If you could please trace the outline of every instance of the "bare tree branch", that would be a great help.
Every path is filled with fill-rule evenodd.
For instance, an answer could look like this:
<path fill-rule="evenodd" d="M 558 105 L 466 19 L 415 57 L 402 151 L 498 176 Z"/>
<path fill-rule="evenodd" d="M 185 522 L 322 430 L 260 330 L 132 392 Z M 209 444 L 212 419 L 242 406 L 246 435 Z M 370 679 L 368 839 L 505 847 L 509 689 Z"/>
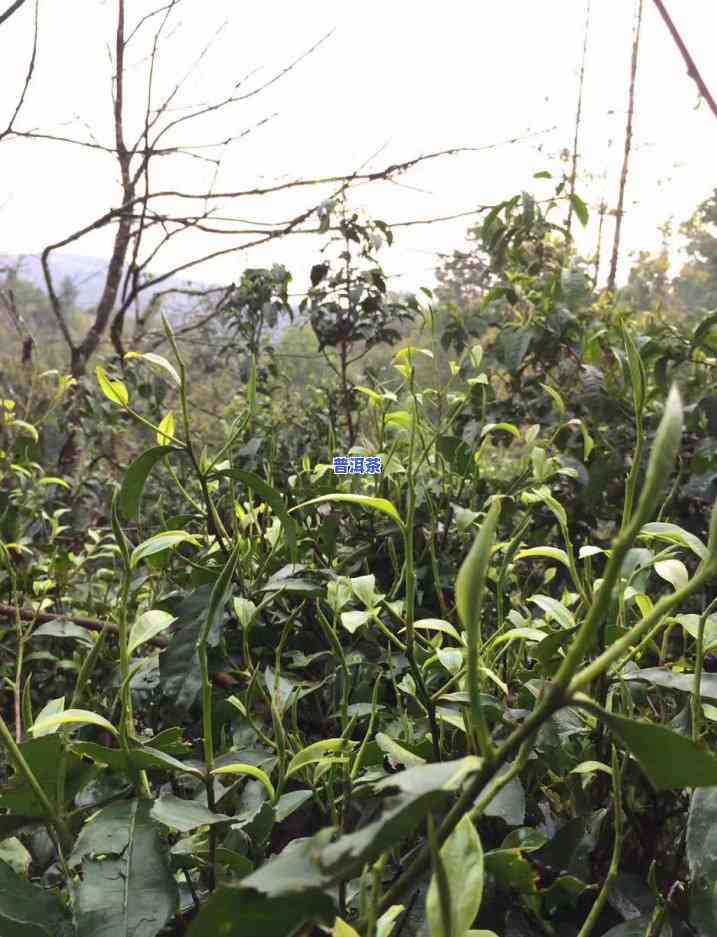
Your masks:
<path fill-rule="evenodd" d="M 630 74 L 629 97 L 624 152 L 619 187 L 618 202 L 615 214 L 615 228 L 612 253 L 606 289 L 612 293 L 615 289 L 624 206 L 624 197 L 627 180 L 632 139 L 636 80 L 643 7 L 643 0 L 637 0 L 636 20 L 633 39 Z"/>
<path fill-rule="evenodd" d="M 588 46 L 588 42 L 591 8 L 591 0 L 588 0 L 587 4 L 582 55 L 579 77 L 579 85 L 575 124 L 570 181 L 570 197 L 566 227 L 568 238 L 570 237 L 577 175 L 578 153 L 579 136 L 581 121 L 585 68 Z"/>
<path fill-rule="evenodd" d="M 12 133 L 14 122 L 18 116 L 26 97 L 34 71 L 36 62 L 38 42 L 39 0 L 35 0 L 34 18 L 33 39 L 32 51 L 28 68 L 18 102 L 5 130 L 0 133 L 0 140 Z M 14 11 L 12 10 L 0 20 L 0 24 Z M 15 4 L 16 10 L 20 4 Z M 20 0 L 23 4 L 26 0 Z"/>
<path fill-rule="evenodd" d="M 704 98 L 713 114 L 717 118 L 717 102 L 710 92 L 706 84 L 665 6 L 662 0 L 653 0 L 662 17 L 686 64 L 688 74 L 695 82 L 700 94 Z"/>
<path fill-rule="evenodd" d="M 13 15 L 27 0 L 15 0 L 4 12 L 0 14 L 0 26 Z"/>

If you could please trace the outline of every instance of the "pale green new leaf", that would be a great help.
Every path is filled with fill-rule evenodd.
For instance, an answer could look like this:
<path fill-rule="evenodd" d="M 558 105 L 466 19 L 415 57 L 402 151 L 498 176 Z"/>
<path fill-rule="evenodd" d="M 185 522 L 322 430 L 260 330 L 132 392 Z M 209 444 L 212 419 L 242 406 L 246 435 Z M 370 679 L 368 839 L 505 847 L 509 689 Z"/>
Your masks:
<path fill-rule="evenodd" d="M 169 628 L 177 618 L 161 610 L 149 610 L 140 615 L 131 628 L 128 645 L 128 653 L 132 654 L 137 648 Z"/>
<path fill-rule="evenodd" d="M 671 584 L 675 590 L 683 588 L 689 582 L 689 575 L 684 563 L 676 559 L 668 559 L 654 563 L 654 567 L 659 576 Z"/>
<path fill-rule="evenodd" d="M 352 751 L 358 743 L 342 738 L 320 740 L 303 749 L 294 756 L 289 763 L 286 773 L 287 778 L 310 764 L 318 762 L 328 754 L 337 755 L 345 755 Z"/>
<path fill-rule="evenodd" d="M 138 358 L 158 367 L 167 375 L 172 383 L 177 387 L 181 387 L 181 380 L 179 375 L 175 368 L 163 357 L 155 353 L 147 353 L 129 352 L 124 355 L 126 361 L 127 360 Z"/>
<path fill-rule="evenodd" d="M 403 523 L 397 510 L 393 504 L 386 499 L 357 494 L 339 493 L 321 496 L 307 501 L 291 509 L 293 511 L 314 504 L 332 501 L 344 502 L 357 505 L 369 509 L 375 510 L 388 516 L 397 523 L 399 527 L 403 528 Z"/>
<path fill-rule="evenodd" d="M 116 737 L 120 734 L 107 719 L 89 710 L 77 709 L 69 709 L 37 720 L 30 731 L 37 737 L 47 734 L 54 728 L 65 725 L 86 725 L 91 724 L 108 731 Z"/>
<path fill-rule="evenodd" d="M 569 559 L 565 550 L 558 548 L 547 546 L 540 546 L 522 550 L 515 554 L 515 560 L 534 558 L 544 558 L 553 560 L 561 563 L 567 567 L 569 566 Z"/>
<path fill-rule="evenodd" d="M 272 801 L 274 800 L 276 795 L 274 787 L 268 775 L 261 769 L 253 765 L 238 762 L 222 766 L 213 770 L 212 775 L 222 776 L 225 775 L 240 775 L 249 776 L 257 780 L 263 785 Z"/>
<path fill-rule="evenodd" d="M 143 559 L 147 557 L 174 547 L 182 543 L 187 543 L 193 546 L 197 547 L 201 546 L 200 542 L 194 537 L 185 531 L 178 530 L 176 531 L 165 531 L 150 538 L 137 546 L 133 551 L 131 555 L 131 566 L 134 567 Z"/>
<path fill-rule="evenodd" d="M 102 367 L 96 366 L 96 376 L 101 389 L 107 398 L 112 402 L 121 406 L 126 407 L 129 401 L 129 395 L 126 386 L 121 381 L 108 379 L 105 371 Z"/>
<path fill-rule="evenodd" d="M 465 814 L 441 848 L 440 855 L 449 885 L 450 899 L 451 933 L 454 937 L 462 937 L 473 922 L 479 910 L 482 898 L 484 879 L 484 859 L 480 838 L 469 816 Z M 434 874 L 429 886 L 426 899 L 426 911 L 432 937 L 448 937 L 443 926 L 438 888 Z"/>

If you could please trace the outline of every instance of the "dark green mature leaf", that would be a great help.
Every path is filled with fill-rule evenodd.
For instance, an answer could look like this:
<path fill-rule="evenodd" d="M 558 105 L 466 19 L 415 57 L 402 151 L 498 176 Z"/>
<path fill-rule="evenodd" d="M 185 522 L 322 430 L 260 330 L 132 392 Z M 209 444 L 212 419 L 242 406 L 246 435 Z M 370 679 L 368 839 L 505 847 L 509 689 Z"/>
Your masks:
<path fill-rule="evenodd" d="M 202 826 L 231 821 L 231 817 L 210 811 L 207 807 L 197 802 L 179 798 L 172 794 L 165 794 L 155 801 L 150 813 L 152 819 L 170 828 L 183 832 L 188 832 Z"/>
<path fill-rule="evenodd" d="M 698 325 L 695 330 L 692 337 L 692 347 L 702 347 L 710 352 L 714 352 L 715 348 L 714 333 L 717 332 L 717 312 L 713 312 L 705 317 Z"/>
<path fill-rule="evenodd" d="M 496 353 L 500 361 L 511 374 L 517 374 L 520 370 L 533 338 L 533 331 L 525 326 L 517 329 L 510 329 L 504 328 L 500 333 L 496 342 Z"/>
<path fill-rule="evenodd" d="M 589 212 L 586 204 L 577 194 L 573 193 L 570 197 L 572 206 L 578 218 L 583 226 L 587 225 L 589 217 Z"/>
<path fill-rule="evenodd" d="M 689 787 L 699 787 L 717 785 L 717 758 L 688 738 L 671 731 L 663 726 L 644 722 L 637 722 L 625 717 L 602 713 L 601 717 L 635 757 L 654 786 L 659 790 Z"/>
<path fill-rule="evenodd" d="M 510 780 L 483 811 L 483 815 L 502 819 L 508 826 L 519 826 L 525 821 L 526 805 L 525 791 L 519 777 Z M 509 764 L 505 770 L 509 770 Z"/>
<path fill-rule="evenodd" d="M 196 648 L 196 642 L 205 619 L 211 591 L 211 584 L 205 584 L 186 596 L 172 611 L 178 620 L 171 626 L 171 635 L 168 647 L 160 656 L 159 664 L 161 685 L 164 696 L 170 699 L 176 709 L 180 712 L 186 711 L 194 702 L 201 685 L 201 679 Z M 218 643 L 219 635 L 218 630 L 210 634 L 209 641 L 210 645 Z"/>
<path fill-rule="evenodd" d="M 538 882 L 538 874 L 535 868 L 523 854 L 519 848 L 494 850 L 485 854 L 485 868 L 497 881 L 503 888 L 510 888 L 525 893 L 536 892 Z"/>
<path fill-rule="evenodd" d="M 45 623 L 41 625 L 33 631 L 32 637 L 72 638 L 89 647 L 94 647 L 95 640 L 92 635 L 87 629 L 73 623 L 65 621 L 61 619 Z"/>
<path fill-rule="evenodd" d="M 690 921 L 701 937 L 712 937 L 717 931 L 717 787 L 706 787 L 694 791 L 691 800 L 688 817 L 686 840 L 686 853 L 690 871 L 689 901 Z"/>
<path fill-rule="evenodd" d="M 379 819 L 356 832 L 341 837 L 322 851 L 320 861 L 323 868 L 332 870 L 335 876 L 345 878 L 358 873 L 362 866 L 393 846 L 412 833 L 430 809 L 445 802 L 467 777 L 480 769 L 480 759 L 470 756 L 457 760 L 414 767 L 397 773 L 374 785 L 374 791 L 380 796 L 386 796 L 385 810 Z"/>
<path fill-rule="evenodd" d="M 314 792 L 304 789 L 300 789 L 286 793 L 280 797 L 275 806 L 276 823 L 279 823 L 286 819 L 306 802 L 312 798 Z"/>
<path fill-rule="evenodd" d="M 78 937 L 155 937 L 175 912 L 178 904 L 177 886 L 168 866 L 167 857 L 156 828 L 150 819 L 148 802 L 130 801 L 122 804 L 126 813 L 121 834 L 122 812 L 118 810 L 104 819 L 106 807 L 93 822 L 96 826 L 91 835 L 92 853 L 108 857 L 99 859 L 85 853 L 82 859 L 82 880 L 76 886 L 74 896 L 74 914 Z M 120 852 L 96 852 L 95 843 L 102 840 L 103 827 L 108 831 L 110 843 L 114 849 L 122 847 Z"/>
<path fill-rule="evenodd" d="M 310 921 L 319 921 L 327 925 L 333 923 L 335 912 L 334 904 L 327 895 L 316 889 L 278 897 L 271 897 L 242 888 L 224 887 L 214 893 L 194 921 L 188 933 L 188 937 L 204 937 L 210 933 L 224 937 L 289 937 L 303 924 Z"/>
<path fill-rule="evenodd" d="M 90 855 L 121 855 L 128 845 L 130 816 L 136 805 L 134 801 L 126 800 L 111 804 L 103 808 L 82 827 L 68 862 L 71 868 L 80 865 L 84 857 Z"/>
<path fill-rule="evenodd" d="M 217 477 L 230 477 L 242 482 L 250 489 L 260 496 L 271 508 L 275 516 L 279 518 L 284 532 L 292 561 L 297 562 L 297 534 L 298 526 L 296 521 L 288 514 L 282 495 L 264 480 L 254 473 L 238 469 L 233 469 L 216 473 Z"/>
<path fill-rule="evenodd" d="M 258 893 L 268 898 L 285 899 L 298 893 L 317 891 L 322 891 L 338 878 L 337 871 L 321 862 L 321 854 L 330 841 L 333 833 L 332 829 L 323 829 L 312 837 L 295 841 L 280 854 L 248 876 L 242 883 L 242 890 Z"/>
<path fill-rule="evenodd" d="M 62 763 L 63 742 L 59 734 L 51 734 L 23 743 L 20 747 L 24 757 L 52 804 L 56 806 L 58 765 Z M 44 809 L 23 777 L 16 772 L 0 792 L 0 809 L 7 809 L 13 813 L 29 817 L 45 817 Z M 71 802 L 75 795 L 96 773 L 95 765 L 85 763 L 75 754 L 69 751 L 65 760 L 65 803 Z"/>
<path fill-rule="evenodd" d="M 148 477 L 154 466 L 170 452 L 179 450 L 171 446 L 157 446 L 142 453 L 130 464 L 124 476 L 118 498 L 118 508 L 126 520 L 137 520 L 139 516 L 139 511 L 142 494 Z"/>
<path fill-rule="evenodd" d="M 69 916 L 59 897 L 55 894 L 32 884 L 15 872 L 10 865 L 0 860 L 0 932 L 3 937 L 69 937 L 71 930 Z"/>
<path fill-rule="evenodd" d="M 0 932 L 3 937 L 70 937 L 71 925 L 67 911 L 57 895 L 43 888 L 39 888 L 20 876 L 7 863 L 0 860 Z"/>
<path fill-rule="evenodd" d="M 631 673 L 625 679 L 646 681 L 654 685 L 692 694 L 694 686 L 694 675 L 690 673 L 678 673 L 658 667 L 646 668 Z M 700 692 L 703 699 L 717 702 L 717 674 L 707 673 L 701 673 Z"/>
<path fill-rule="evenodd" d="M 652 915 L 642 915 L 639 917 L 630 919 L 615 926 L 605 933 L 604 937 L 645 937 L 652 919 Z M 663 927 L 660 937 L 670 937 L 672 931 L 668 922 Z"/>

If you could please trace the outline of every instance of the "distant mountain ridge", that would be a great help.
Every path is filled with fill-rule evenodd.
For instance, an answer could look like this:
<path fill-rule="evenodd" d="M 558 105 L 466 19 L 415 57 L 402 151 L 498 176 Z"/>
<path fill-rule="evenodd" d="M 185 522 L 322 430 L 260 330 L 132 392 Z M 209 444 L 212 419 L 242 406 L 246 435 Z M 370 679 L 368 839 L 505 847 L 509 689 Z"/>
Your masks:
<path fill-rule="evenodd" d="M 50 255 L 49 264 L 56 289 L 64 279 L 69 278 L 78 291 L 77 304 L 82 309 L 90 309 L 97 304 L 100 299 L 109 261 L 99 258 L 59 252 L 54 252 Z M 46 285 L 40 255 L 22 255 L 0 252 L 0 272 L 5 268 L 18 267 L 18 277 L 29 282 L 46 293 Z M 200 281 L 171 277 L 144 292 L 143 307 L 155 293 L 171 289 L 209 289 L 212 285 Z M 188 311 L 193 305 L 191 297 L 184 297 L 180 294 L 173 298 L 172 305 L 177 312 Z"/>
<path fill-rule="evenodd" d="M 100 299 L 108 267 L 108 261 L 95 257 L 57 252 L 50 254 L 49 262 L 55 288 L 58 291 L 66 277 L 71 280 L 77 291 L 76 305 L 82 310 L 91 313 Z M 20 255 L 0 252 L 0 286 L 4 278 L 4 271 L 17 268 L 18 279 L 27 281 L 47 295 L 46 285 L 40 255 Z M 145 307 L 154 294 L 171 289 L 206 290 L 217 286 L 202 281 L 170 277 L 142 293 L 141 308 Z M 196 310 L 197 297 L 177 293 L 170 296 L 163 306 L 172 322 L 181 321 Z M 276 325 L 267 332 L 275 343 L 290 323 L 289 315 L 281 315 Z"/>

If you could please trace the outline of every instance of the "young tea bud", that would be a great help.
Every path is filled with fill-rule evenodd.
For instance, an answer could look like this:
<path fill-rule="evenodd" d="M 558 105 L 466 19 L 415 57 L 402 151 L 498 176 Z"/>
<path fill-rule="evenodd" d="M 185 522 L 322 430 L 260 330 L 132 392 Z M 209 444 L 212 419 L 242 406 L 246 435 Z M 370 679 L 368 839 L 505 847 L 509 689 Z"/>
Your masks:
<path fill-rule="evenodd" d="M 642 492 L 631 524 L 630 540 L 641 526 L 651 518 L 659 506 L 661 497 L 673 468 L 679 449 L 683 425 L 683 412 L 681 399 L 677 387 L 673 384 L 667 399 L 663 416 L 655 436 L 646 471 Z"/>

